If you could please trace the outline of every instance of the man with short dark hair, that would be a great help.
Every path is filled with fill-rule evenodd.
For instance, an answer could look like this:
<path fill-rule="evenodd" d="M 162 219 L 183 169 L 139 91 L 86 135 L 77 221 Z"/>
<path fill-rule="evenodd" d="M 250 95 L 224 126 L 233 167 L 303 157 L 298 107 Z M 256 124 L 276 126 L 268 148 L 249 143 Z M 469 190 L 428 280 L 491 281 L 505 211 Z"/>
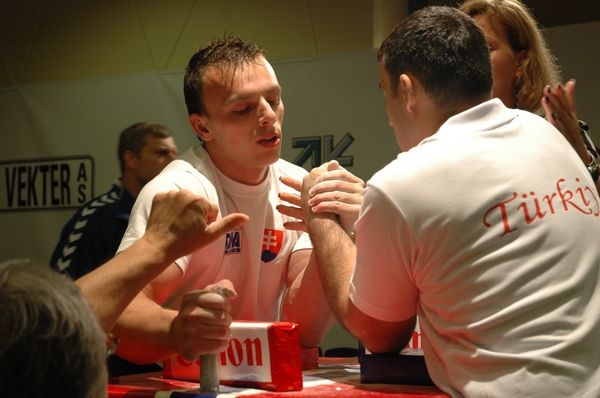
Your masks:
<path fill-rule="evenodd" d="M 127 127 L 120 133 L 117 152 L 122 176 L 114 182 L 110 190 L 94 198 L 82 206 L 63 227 L 61 237 L 54 250 L 50 262 L 52 267 L 76 279 L 87 273 L 114 256 L 127 225 L 132 206 L 141 188 L 154 177 L 172 160 L 177 156 L 177 148 L 171 133 L 165 126 L 154 123 L 140 122 Z"/>
<path fill-rule="evenodd" d="M 321 175 L 340 168 L 334 161 L 315 169 L 302 181 L 303 220 L 311 236 L 326 297 L 337 318 L 373 353 L 400 352 L 408 343 L 418 314 L 426 365 L 436 386 L 456 397 L 600 396 L 600 357 L 597 346 L 600 329 L 600 247 L 597 241 L 600 231 L 600 200 L 589 172 L 561 133 L 545 120 L 528 112 L 506 108 L 499 99 L 491 99 L 492 78 L 487 40 L 471 18 L 451 7 L 430 7 L 417 11 L 401 22 L 379 48 L 380 83 L 390 124 L 403 152 L 368 181 L 354 233 L 355 244 L 334 213 L 314 213 L 316 186 Z"/>
<path fill-rule="evenodd" d="M 331 324 L 332 316 L 326 304 L 316 268 L 309 237 L 304 233 L 286 229 L 284 224 L 290 219 L 278 213 L 279 195 L 289 189 L 279 181 L 285 175 L 300 179 L 307 173 L 304 169 L 280 158 L 284 109 L 281 88 L 274 70 L 261 49 L 254 42 L 232 35 L 225 35 L 214 40 L 191 57 L 184 78 L 184 91 L 191 127 L 201 143 L 185 152 L 168 166 L 142 190 L 136 202 L 130 223 L 119 250 L 123 250 L 136 242 L 145 230 L 148 209 L 155 195 L 169 190 L 186 189 L 218 204 L 221 218 L 235 211 L 247 214 L 250 219 L 248 223 L 189 255 L 176 260 L 137 296 L 119 319 L 114 329 L 121 341 L 119 353 L 136 362 L 158 361 L 179 353 L 190 359 L 220 349 L 229 336 L 229 330 L 217 329 L 201 315 L 207 312 L 182 296 L 188 291 L 225 280 L 233 284 L 237 297 L 231 300 L 231 313 L 214 312 L 215 321 L 224 318 L 242 320 L 275 321 L 292 321 L 300 324 L 301 344 L 316 349 Z"/>

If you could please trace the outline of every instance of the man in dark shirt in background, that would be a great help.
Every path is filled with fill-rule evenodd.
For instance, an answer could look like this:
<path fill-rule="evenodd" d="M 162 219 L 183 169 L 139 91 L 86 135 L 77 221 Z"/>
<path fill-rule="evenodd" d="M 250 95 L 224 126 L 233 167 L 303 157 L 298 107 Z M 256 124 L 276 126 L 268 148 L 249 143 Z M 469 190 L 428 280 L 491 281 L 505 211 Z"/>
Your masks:
<path fill-rule="evenodd" d="M 120 134 L 118 146 L 118 156 L 120 164 L 121 175 L 108 191 L 94 198 L 79 208 L 63 228 L 60 238 L 53 252 L 50 262 L 51 267 L 76 279 L 88 273 L 113 257 L 127 227 L 130 213 L 136 198 L 143 186 L 160 172 L 179 153 L 171 133 L 165 126 L 153 123 L 139 122 L 124 129 Z M 109 370 L 111 376 L 142 372 L 157 369 L 132 364 L 123 360 L 114 354 L 109 360 Z"/>

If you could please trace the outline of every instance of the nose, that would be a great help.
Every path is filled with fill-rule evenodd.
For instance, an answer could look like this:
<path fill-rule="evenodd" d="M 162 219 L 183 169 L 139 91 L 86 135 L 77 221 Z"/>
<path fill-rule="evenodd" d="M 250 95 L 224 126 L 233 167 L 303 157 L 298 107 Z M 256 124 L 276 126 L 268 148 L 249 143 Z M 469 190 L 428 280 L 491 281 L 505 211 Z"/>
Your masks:
<path fill-rule="evenodd" d="M 268 126 L 274 124 L 276 120 L 276 116 L 275 111 L 269 102 L 264 98 L 262 98 L 259 105 L 258 110 L 259 117 L 258 121 L 260 127 Z"/>

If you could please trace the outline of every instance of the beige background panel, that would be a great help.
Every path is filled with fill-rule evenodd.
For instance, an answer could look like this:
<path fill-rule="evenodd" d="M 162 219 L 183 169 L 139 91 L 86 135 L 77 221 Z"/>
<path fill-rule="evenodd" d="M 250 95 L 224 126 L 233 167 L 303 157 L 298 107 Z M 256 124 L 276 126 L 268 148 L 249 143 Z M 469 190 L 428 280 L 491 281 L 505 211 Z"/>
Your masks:
<path fill-rule="evenodd" d="M 117 175 L 116 142 L 119 133 L 125 126 L 140 120 L 159 122 L 170 127 L 181 150 L 195 143 L 195 137 L 187 123 L 181 84 L 183 69 L 191 54 L 216 34 L 231 32 L 250 37 L 267 49 L 282 84 L 286 113 L 284 128 L 283 157 L 292 161 L 301 150 L 292 146 L 293 137 L 333 137 L 334 146 L 349 132 L 355 140 L 342 155 L 353 157 L 352 171 L 366 179 L 395 156 L 397 148 L 383 108 L 383 99 L 379 90 L 375 52 L 372 48 L 414 1 L 380 0 L 222 0 L 136 0 L 34 0 L 22 1 L 0 0 L 0 160 L 91 155 L 95 162 L 95 192 L 103 192 Z M 596 93 L 600 91 L 600 55 L 595 45 L 600 40 L 599 1 L 531 0 L 540 14 L 558 14 L 559 20 L 544 16 L 552 25 L 545 34 L 562 67 L 564 78 L 574 77 L 578 80 L 577 96 L 579 116 L 590 123 L 595 141 L 600 144 L 600 115 Z M 0 212 L 0 260 L 17 256 L 29 256 L 47 262 L 63 224 L 74 210 L 40 211 Z M 337 325 L 323 344 L 323 348 L 356 343 Z M 574 15 L 572 11 L 585 9 L 585 13 Z"/>
<path fill-rule="evenodd" d="M 22 2 L 3 0 L 0 4 L 0 87 L 59 80 L 86 78 L 146 71 L 170 71 L 183 69 L 193 51 L 206 44 L 216 35 L 231 32 L 253 39 L 267 49 L 271 60 L 278 61 L 309 59 L 320 54 L 370 49 L 373 24 L 373 0 L 361 0 L 349 2 L 342 0 L 314 0 L 292 1 L 270 0 L 176 0 L 172 1 L 128 0 L 85 1 L 75 0 L 37 0 Z"/>

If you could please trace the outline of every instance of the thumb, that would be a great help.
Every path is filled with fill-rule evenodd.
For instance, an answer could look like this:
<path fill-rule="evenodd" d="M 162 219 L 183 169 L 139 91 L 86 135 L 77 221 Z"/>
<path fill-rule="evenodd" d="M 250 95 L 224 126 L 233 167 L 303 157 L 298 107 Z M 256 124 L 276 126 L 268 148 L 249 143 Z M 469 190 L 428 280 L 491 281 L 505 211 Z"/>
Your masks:
<path fill-rule="evenodd" d="M 232 213 L 220 219 L 216 220 L 207 226 L 206 231 L 211 235 L 219 236 L 238 227 L 247 223 L 251 219 L 246 214 L 240 213 Z"/>
<path fill-rule="evenodd" d="M 336 170 L 343 169 L 337 160 L 332 160 L 328 163 L 327 167 L 327 171 L 331 171 Z"/>

